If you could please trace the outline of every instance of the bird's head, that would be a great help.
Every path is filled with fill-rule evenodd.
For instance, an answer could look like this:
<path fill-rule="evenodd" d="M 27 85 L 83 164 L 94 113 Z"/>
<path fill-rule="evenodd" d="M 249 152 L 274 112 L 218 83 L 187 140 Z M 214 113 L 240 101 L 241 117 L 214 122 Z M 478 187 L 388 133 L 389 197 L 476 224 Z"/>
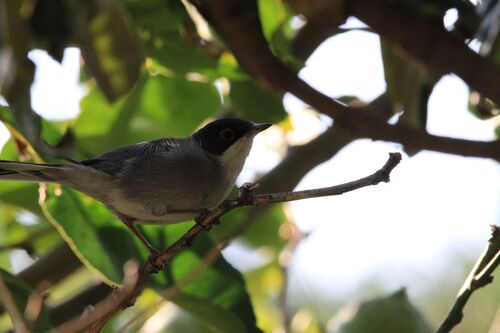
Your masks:
<path fill-rule="evenodd" d="M 204 149 L 204 151 L 216 156 L 224 164 L 236 164 L 243 163 L 251 148 L 254 137 L 259 133 L 273 125 L 268 123 L 258 124 L 254 124 L 245 120 L 234 118 L 216 120 L 208 124 L 196 132 L 193 136 L 194 140 Z"/>
<path fill-rule="evenodd" d="M 242 148 L 247 145 L 251 145 L 254 137 L 260 132 L 270 127 L 272 124 L 267 123 L 261 124 L 254 124 L 246 120 L 235 118 L 228 118 L 226 119 L 219 119 L 209 123 L 195 133 L 193 137 L 198 144 L 207 152 L 214 155 L 219 156 L 223 155 L 227 150 L 234 146 L 238 146 Z"/>

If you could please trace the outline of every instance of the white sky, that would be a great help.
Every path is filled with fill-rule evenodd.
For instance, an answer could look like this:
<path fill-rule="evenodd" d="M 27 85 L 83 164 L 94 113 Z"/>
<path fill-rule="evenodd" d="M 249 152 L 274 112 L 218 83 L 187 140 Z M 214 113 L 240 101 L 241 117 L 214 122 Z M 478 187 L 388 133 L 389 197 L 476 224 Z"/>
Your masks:
<path fill-rule="evenodd" d="M 389 291 L 407 285 L 410 293 L 422 290 L 455 257 L 464 253 L 476 257 L 489 236 L 489 224 L 499 223 L 500 169 L 497 163 L 486 159 L 466 158 L 431 152 L 422 152 L 411 158 L 406 157 L 394 171 L 390 183 L 364 189 L 343 196 L 300 201 L 289 204 L 300 229 L 311 232 L 311 236 L 300 244 L 293 261 L 291 285 L 292 299 L 304 299 L 304 295 L 333 295 L 336 299 L 353 295 L 369 276 L 378 276 Z M 331 96 L 354 95 L 368 101 L 382 93 L 385 88 L 378 36 L 364 32 L 352 32 L 329 39 L 311 57 L 299 75 L 318 89 Z M 34 109 L 47 117 L 60 119 L 74 117 L 79 111 L 79 99 L 85 91 L 78 84 L 79 51 L 75 49 L 67 49 L 62 67 L 42 52 L 32 52 L 31 57 L 37 64 L 36 81 L 32 90 Z M 467 88 L 459 78 L 450 75 L 443 78 L 436 87 L 429 102 L 428 128 L 431 133 L 471 139 L 493 139 L 493 122 L 476 120 L 467 110 Z M 313 188 L 331 185 L 365 176 L 380 168 L 387 158 L 388 152 L 399 150 L 396 144 L 358 140 L 347 147 L 331 160 L 312 171 L 299 185 L 299 189 Z M 258 139 L 239 181 L 249 180 L 255 171 L 267 170 L 279 161 L 279 153 L 268 148 L 276 147 L 277 133 L 271 131 Z M 302 112 L 302 105 L 289 95 L 284 101 L 293 116 L 297 138 L 310 135 L 312 127 L 316 132 L 325 128 L 326 121 Z M 224 254 L 238 267 L 245 260 L 241 258 L 241 248 L 236 246 Z"/>

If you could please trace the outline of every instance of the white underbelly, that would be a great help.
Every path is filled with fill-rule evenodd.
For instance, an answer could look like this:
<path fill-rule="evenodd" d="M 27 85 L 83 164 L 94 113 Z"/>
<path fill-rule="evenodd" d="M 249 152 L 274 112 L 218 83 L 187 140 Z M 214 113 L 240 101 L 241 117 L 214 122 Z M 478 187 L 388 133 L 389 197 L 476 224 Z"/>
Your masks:
<path fill-rule="evenodd" d="M 198 216 L 200 212 L 173 212 L 163 211 L 154 213 L 149 209 L 148 209 L 141 204 L 136 202 L 126 201 L 116 201 L 109 205 L 111 209 L 118 213 L 134 219 L 135 223 L 144 224 L 172 224 L 191 220 Z"/>

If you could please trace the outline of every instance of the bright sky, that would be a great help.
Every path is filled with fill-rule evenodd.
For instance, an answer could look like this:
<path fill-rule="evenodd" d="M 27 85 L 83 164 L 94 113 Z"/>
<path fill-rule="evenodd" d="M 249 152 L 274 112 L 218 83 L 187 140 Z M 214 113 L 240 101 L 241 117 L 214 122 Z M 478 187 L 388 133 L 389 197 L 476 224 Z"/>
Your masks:
<path fill-rule="evenodd" d="M 377 276 L 385 288 L 391 291 L 404 285 L 409 287 L 410 294 L 425 289 L 454 258 L 465 254 L 476 258 L 489 235 L 489 224 L 500 223 L 500 168 L 496 162 L 484 159 L 466 158 L 431 152 L 422 152 L 411 158 L 406 157 L 394 171 L 390 183 L 364 189 L 338 197 L 304 200 L 289 205 L 297 224 L 302 230 L 311 232 L 310 237 L 302 242 L 296 252 L 291 269 L 291 282 L 292 300 L 322 297 L 350 297 L 371 276 Z M 352 32 L 329 39 L 312 55 L 300 75 L 318 89 L 331 96 L 356 95 L 367 102 L 382 93 L 385 88 L 378 36 L 364 32 Z M 62 66 L 53 61 L 43 52 L 32 52 L 31 57 L 37 64 L 36 81 L 32 89 L 34 109 L 47 117 L 60 119 L 73 117 L 79 112 L 79 99 L 85 91 L 78 84 L 79 50 L 67 49 Z M 493 123 L 476 119 L 467 110 L 468 90 L 459 78 L 450 75 L 443 78 L 436 87 L 429 102 L 428 130 L 435 134 L 484 140 L 493 139 Z M 398 145 L 367 140 L 358 140 L 347 147 L 331 160 L 313 170 L 299 185 L 299 190 L 332 185 L 365 176 L 380 168 L 386 160 L 390 151 L 399 151 Z M 267 170 L 279 161 L 280 153 L 268 148 L 275 147 L 280 134 L 271 131 L 257 139 L 239 182 L 250 180 L 255 171 Z M 316 133 L 327 126 L 328 120 L 301 111 L 303 106 L 289 95 L 284 102 L 292 116 L 296 130 L 292 135 L 295 143 L 311 135 L 311 127 Z M 242 266 L 241 246 L 235 246 L 225 254 L 237 266 Z"/>

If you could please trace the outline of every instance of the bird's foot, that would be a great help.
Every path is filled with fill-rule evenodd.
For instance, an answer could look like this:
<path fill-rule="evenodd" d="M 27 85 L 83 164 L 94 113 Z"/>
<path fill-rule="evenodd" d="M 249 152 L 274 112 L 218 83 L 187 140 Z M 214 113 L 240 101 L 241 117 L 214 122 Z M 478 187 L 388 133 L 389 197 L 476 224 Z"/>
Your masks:
<path fill-rule="evenodd" d="M 204 208 L 200 210 L 200 214 L 195 218 L 195 223 L 201 227 L 206 231 L 208 231 L 212 229 L 214 225 L 216 225 L 220 224 L 220 222 L 218 218 L 214 219 L 210 221 L 210 224 L 205 224 L 203 223 L 207 217 L 208 215 L 212 213 L 211 211 L 205 208 Z"/>
<path fill-rule="evenodd" d="M 160 272 L 163 268 L 164 265 L 160 263 L 157 263 L 157 260 L 160 255 L 160 253 L 158 252 L 156 253 L 151 253 L 151 254 L 147 259 L 147 271 L 150 273 L 156 273 Z"/>
<path fill-rule="evenodd" d="M 236 199 L 241 202 L 246 202 L 250 201 L 253 196 L 253 191 L 260 186 L 259 183 L 253 183 L 247 182 L 245 183 L 239 187 L 238 194 Z"/>

